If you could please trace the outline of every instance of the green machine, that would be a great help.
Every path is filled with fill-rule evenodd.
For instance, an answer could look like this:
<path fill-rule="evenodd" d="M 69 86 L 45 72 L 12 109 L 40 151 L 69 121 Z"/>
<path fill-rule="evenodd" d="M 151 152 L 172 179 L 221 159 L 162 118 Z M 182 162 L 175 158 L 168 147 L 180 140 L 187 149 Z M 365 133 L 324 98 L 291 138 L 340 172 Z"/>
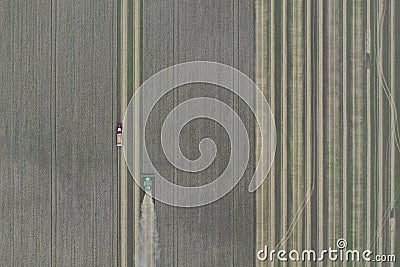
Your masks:
<path fill-rule="evenodd" d="M 154 181 L 155 175 L 153 174 L 142 174 L 141 179 L 142 185 L 145 192 L 150 194 L 151 195 L 155 194 L 154 193 Z"/>

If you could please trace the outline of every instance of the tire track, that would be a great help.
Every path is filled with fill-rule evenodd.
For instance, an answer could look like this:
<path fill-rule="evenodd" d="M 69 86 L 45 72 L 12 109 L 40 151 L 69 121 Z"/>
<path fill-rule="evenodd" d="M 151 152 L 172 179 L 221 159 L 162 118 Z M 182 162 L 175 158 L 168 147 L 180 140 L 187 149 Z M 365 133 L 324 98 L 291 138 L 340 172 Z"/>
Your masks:
<path fill-rule="evenodd" d="M 287 101 L 288 97 L 287 90 L 288 92 L 287 81 L 287 63 L 288 65 L 287 56 L 288 49 L 287 44 L 287 1 L 283 1 L 282 4 L 282 98 L 281 96 L 282 104 L 281 114 L 282 134 L 282 141 L 281 148 L 282 152 L 281 169 L 282 167 L 281 178 L 282 181 L 281 186 L 281 203 L 282 207 L 281 212 L 281 238 L 284 240 L 278 245 L 285 251 L 287 247 L 286 241 L 287 233 L 287 224 L 288 220 L 287 216 L 288 212 L 288 201 L 287 197 L 288 179 L 288 174 L 287 170 L 288 166 L 287 143 L 288 145 L 287 136 Z M 286 262 L 281 265 L 286 266 Z"/>
<path fill-rule="evenodd" d="M 127 247 L 127 231 L 128 208 L 127 189 L 127 169 L 126 164 L 124 160 L 120 160 L 120 228 L 120 260 L 121 266 L 127 266 L 127 254 L 128 256 Z M 120 100 L 121 106 L 121 118 L 123 118 L 126 109 L 127 103 L 127 71 L 128 61 L 127 57 L 128 41 L 128 4 L 127 0 L 121 0 L 121 22 L 120 20 L 121 26 L 121 75 L 121 86 Z M 122 155 L 119 156 L 122 158 Z"/>
<path fill-rule="evenodd" d="M 314 190 L 314 179 L 312 171 L 313 162 L 312 161 L 312 34 L 311 13 L 312 15 L 311 6 L 311 0 L 307 0 L 306 7 L 306 75 L 306 171 L 307 187 L 308 191 L 306 199 L 307 200 L 306 217 L 306 238 L 305 247 L 308 248 L 312 246 L 312 212 L 311 197 Z M 311 262 L 307 262 L 305 266 L 311 266 Z"/>
<path fill-rule="evenodd" d="M 342 56 L 337 52 L 342 42 L 341 30 L 339 21 L 340 15 L 340 6 L 338 2 L 330 2 L 328 8 L 327 21 L 328 19 L 328 50 L 327 75 L 329 92 L 328 101 L 329 108 L 327 109 L 328 115 L 328 133 L 329 139 L 328 144 L 329 148 L 328 157 L 328 168 L 329 194 L 328 198 L 329 208 L 329 213 L 328 244 L 335 244 L 337 238 L 342 236 L 341 229 L 341 219 L 342 206 L 341 199 L 343 188 L 342 179 L 342 164 L 341 159 L 342 145 L 340 136 L 341 130 L 341 116 L 339 116 L 342 104 L 341 101 L 342 92 L 341 75 Z"/>
<path fill-rule="evenodd" d="M 360 247 L 364 245 L 365 216 L 363 206 L 364 202 L 363 199 L 364 185 L 363 181 L 366 176 L 365 171 L 366 167 L 361 157 L 367 153 L 364 150 L 364 137 L 365 129 L 364 124 L 366 111 L 364 109 L 365 101 L 363 92 L 365 91 L 359 89 L 364 87 L 364 60 L 365 55 L 364 48 L 365 39 L 363 35 L 364 26 L 363 23 L 362 10 L 364 1 L 357 0 L 353 2 L 352 40 L 352 95 L 352 114 L 351 118 L 352 122 L 351 127 L 352 131 L 352 178 L 353 182 L 352 205 L 353 217 L 352 230 L 352 239 L 355 247 Z"/>
<path fill-rule="evenodd" d="M 342 151 L 343 159 L 343 170 L 342 174 L 343 178 L 343 188 L 342 190 L 343 194 L 342 198 L 343 204 L 343 214 L 342 212 L 343 220 L 343 236 L 347 236 L 348 231 L 347 222 L 348 222 L 347 213 L 348 208 L 347 201 L 347 186 L 348 182 L 347 175 L 347 168 L 348 162 L 347 157 L 348 151 L 347 153 L 348 143 L 347 136 L 348 132 L 347 125 L 347 68 L 347 8 L 346 10 L 347 4 L 347 0 L 343 0 L 343 30 L 342 28 L 343 34 L 343 41 L 342 48 L 343 52 L 342 56 L 343 60 L 343 69 L 342 74 L 343 80 L 342 84 L 343 84 L 342 96 L 343 100 L 343 109 L 342 113 L 343 123 L 343 153 Z"/>
<path fill-rule="evenodd" d="M 323 93 L 323 35 L 323 15 L 323 1 L 318 1 L 318 22 L 317 33 L 318 37 L 317 50 L 317 106 L 317 131 L 318 129 L 317 138 L 317 177 L 318 181 L 317 198 L 317 219 L 318 223 L 317 232 L 317 247 L 322 250 L 324 245 L 324 182 L 325 182 L 323 169 L 324 157 L 323 155 L 324 151 L 324 140 L 323 136 L 324 122 L 324 116 Z"/>
<path fill-rule="evenodd" d="M 270 55 L 269 53 L 270 61 L 270 84 L 271 94 L 270 98 L 271 100 L 270 104 L 271 108 L 271 111 L 275 114 L 275 80 L 275 19 L 275 0 L 271 0 L 270 3 Z M 275 163 L 271 166 L 270 175 L 271 179 L 269 191 L 270 201 L 270 219 L 269 223 L 270 243 L 274 247 L 276 243 L 276 238 L 275 225 L 277 221 L 276 216 L 277 216 L 275 198 L 276 174 Z"/>
<path fill-rule="evenodd" d="M 142 14 L 141 0 L 134 0 L 133 7 L 134 18 L 133 19 L 133 38 L 134 38 L 132 50 L 134 51 L 133 56 L 133 66 L 134 70 L 133 72 L 134 80 L 133 89 L 134 91 L 138 89 L 142 82 L 141 75 L 142 70 L 141 57 L 141 23 L 142 19 L 141 12 Z M 138 251 L 140 246 L 139 241 L 139 223 L 139 218 L 141 218 L 140 211 L 140 200 L 141 190 L 139 186 L 135 183 L 133 183 L 133 198 L 134 226 L 133 246 L 133 254 L 135 258 L 135 264 L 137 267 L 139 262 L 136 255 L 139 255 Z M 141 158 L 139 145 L 134 150 L 134 156 L 137 160 L 134 162 L 136 163 L 135 172 L 136 177 L 141 177 L 140 168 L 140 158 Z M 137 105 L 135 113 L 135 120 L 134 124 L 136 129 L 140 129 L 140 115 L 139 108 Z M 141 133 L 139 131 L 135 131 L 135 140 L 141 140 Z M 154 247 L 150 247 L 151 251 L 150 255 L 154 255 Z M 154 260 L 150 261 L 154 263 Z"/>
<path fill-rule="evenodd" d="M 396 195 L 395 188 L 396 181 L 395 180 L 395 158 L 396 156 L 395 151 L 396 129 L 397 125 L 395 113 L 397 111 L 392 109 L 390 111 L 391 124 L 390 122 L 390 139 L 391 141 L 390 158 L 391 159 L 390 164 L 390 212 L 394 212 L 395 208 Z M 395 63 L 396 53 L 395 46 L 396 48 L 395 39 L 395 0 L 390 0 L 390 55 L 390 88 L 392 98 L 395 99 Z M 390 254 L 395 255 L 396 239 L 396 222 L 395 215 L 390 215 L 389 227 L 390 241 Z M 394 267 L 394 262 L 389 265 Z"/>

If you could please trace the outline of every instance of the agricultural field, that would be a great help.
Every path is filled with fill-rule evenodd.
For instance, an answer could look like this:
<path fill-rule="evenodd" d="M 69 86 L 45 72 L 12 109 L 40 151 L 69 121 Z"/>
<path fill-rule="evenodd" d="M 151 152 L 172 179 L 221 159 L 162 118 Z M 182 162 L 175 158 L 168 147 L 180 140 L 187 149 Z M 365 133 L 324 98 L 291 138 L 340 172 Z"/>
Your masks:
<path fill-rule="evenodd" d="M 297 0 L 116 0 L 81 1 L 41 0 L 1 0 L 0 8 L 0 266 L 350 266 L 397 266 L 400 259 L 400 118 L 400 75 L 396 68 L 400 61 L 400 0 L 347 0 L 337 1 Z M 356 257 L 355 250 L 361 251 L 360 261 L 347 261 L 341 257 Z M 220 177 L 228 177 L 227 187 L 217 183 Z M 163 86 L 173 84 L 173 90 L 163 91 Z M 331 250 L 335 250 L 339 258 L 331 259 Z M 203 191 L 209 184 L 216 185 L 209 191 Z M 202 68 L 192 69 L 200 61 Z M 248 139 L 241 139 L 243 131 Z"/>
<path fill-rule="evenodd" d="M 368 248 L 379 254 L 395 254 L 399 250 L 400 238 L 396 232 L 399 190 L 399 132 L 397 112 L 399 108 L 399 78 L 394 68 L 400 59 L 398 55 L 399 37 L 398 3 L 394 1 L 256 1 L 257 52 L 256 79 L 268 97 L 275 115 L 279 139 L 273 168 L 270 174 L 270 179 L 257 193 L 257 221 L 256 247 L 262 247 L 265 243 L 271 248 L 295 249 L 310 248 L 322 249 L 335 246 L 338 239 L 345 238 L 349 248 Z M 341 263 L 328 263 L 335 266 Z"/>

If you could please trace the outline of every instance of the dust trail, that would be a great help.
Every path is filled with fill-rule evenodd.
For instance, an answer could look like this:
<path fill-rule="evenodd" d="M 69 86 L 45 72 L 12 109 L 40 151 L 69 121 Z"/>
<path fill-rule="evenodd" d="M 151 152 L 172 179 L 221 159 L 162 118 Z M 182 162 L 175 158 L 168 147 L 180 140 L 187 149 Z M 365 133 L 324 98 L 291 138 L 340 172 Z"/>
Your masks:
<path fill-rule="evenodd" d="M 151 267 L 155 266 L 159 258 L 160 252 L 159 244 L 158 239 L 158 233 L 156 228 L 155 219 L 156 218 L 155 214 L 154 203 L 151 196 L 145 193 L 141 207 L 141 215 L 139 229 L 139 240 L 138 257 L 137 261 L 139 267 Z"/>

